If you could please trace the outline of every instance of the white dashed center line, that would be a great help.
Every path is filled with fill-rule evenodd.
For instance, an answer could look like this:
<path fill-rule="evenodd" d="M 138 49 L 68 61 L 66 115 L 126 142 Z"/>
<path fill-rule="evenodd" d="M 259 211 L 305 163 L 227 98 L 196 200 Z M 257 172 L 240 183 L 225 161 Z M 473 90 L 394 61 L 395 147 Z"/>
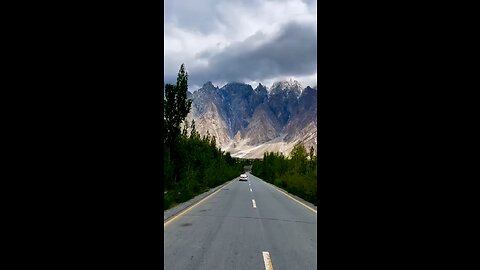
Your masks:
<path fill-rule="evenodd" d="M 265 269 L 268 270 L 273 270 L 273 266 L 271 261 L 269 252 L 264 251 L 262 252 L 264 261 Z"/>
<path fill-rule="evenodd" d="M 252 192 L 252 189 L 250 187 L 250 192 Z"/>
<path fill-rule="evenodd" d="M 253 208 L 256 208 L 256 204 L 254 199 L 252 199 Z"/>

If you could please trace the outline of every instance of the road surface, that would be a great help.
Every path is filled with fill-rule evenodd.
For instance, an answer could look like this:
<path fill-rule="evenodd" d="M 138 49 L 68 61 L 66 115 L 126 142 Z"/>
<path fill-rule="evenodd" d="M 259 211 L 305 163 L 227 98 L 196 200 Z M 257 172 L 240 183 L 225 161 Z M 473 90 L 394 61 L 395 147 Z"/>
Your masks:
<path fill-rule="evenodd" d="M 248 173 L 248 182 L 235 180 L 228 184 L 177 216 L 164 222 L 164 270 L 195 270 L 199 269 L 206 270 L 251 270 L 255 269 L 294 270 L 312 270 L 317 268 L 317 214 L 315 209 L 306 204 L 304 205 L 279 191 L 267 183 Z"/>

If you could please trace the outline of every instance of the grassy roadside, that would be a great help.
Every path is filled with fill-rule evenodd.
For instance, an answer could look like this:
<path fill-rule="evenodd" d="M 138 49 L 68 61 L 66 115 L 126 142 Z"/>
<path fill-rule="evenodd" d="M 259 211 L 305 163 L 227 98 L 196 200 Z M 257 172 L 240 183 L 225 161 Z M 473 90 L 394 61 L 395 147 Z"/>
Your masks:
<path fill-rule="evenodd" d="M 292 151 L 290 158 L 285 157 L 280 153 L 265 153 L 264 158 L 261 160 L 255 161 L 252 167 L 252 174 L 274 185 L 315 205 L 317 205 L 317 170 L 316 157 L 312 148 L 308 153 L 302 145 L 296 145 Z"/>
<path fill-rule="evenodd" d="M 316 183 L 307 180 L 298 175 L 290 175 L 284 176 L 267 182 L 283 190 L 300 198 L 317 206 L 317 200 Z M 262 177 L 253 174 L 260 178 Z"/>
<path fill-rule="evenodd" d="M 196 192 L 191 191 L 191 192 L 185 189 L 175 189 L 164 192 L 164 211 L 170 209 L 199 195 L 210 190 L 210 188 L 206 187 L 202 189 L 201 189 Z"/>
<path fill-rule="evenodd" d="M 238 177 L 243 170 L 236 169 L 232 169 L 228 171 L 230 172 L 224 174 L 224 178 L 220 179 L 215 177 L 216 181 L 202 181 L 209 184 L 200 184 L 201 182 L 189 182 L 185 185 L 177 185 L 175 188 L 164 191 L 164 211 L 172 208 L 182 203 L 190 200 L 199 195 L 209 191 L 210 189 L 218 187 L 235 178 Z M 238 165 L 237 168 L 241 168 Z"/>

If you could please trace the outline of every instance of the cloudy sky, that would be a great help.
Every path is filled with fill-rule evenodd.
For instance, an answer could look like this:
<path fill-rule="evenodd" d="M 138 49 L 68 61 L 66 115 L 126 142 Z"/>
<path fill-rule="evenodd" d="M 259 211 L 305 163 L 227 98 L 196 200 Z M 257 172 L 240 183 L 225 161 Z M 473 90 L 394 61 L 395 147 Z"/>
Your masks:
<path fill-rule="evenodd" d="M 316 0 L 164 0 L 164 75 L 165 83 L 174 83 L 181 63 L 185 63 L 189 76 L 189 91 L 195 91 L 208 81 L 220 87 L 229 82 L 244 82 L 256 87 L 259 82 L 269 87 L 276 81 L 293 79 L 299 81 L 304 86 L 316 86 L 317 68 L 317 32 L 316 19 L 317 9 Z"/>

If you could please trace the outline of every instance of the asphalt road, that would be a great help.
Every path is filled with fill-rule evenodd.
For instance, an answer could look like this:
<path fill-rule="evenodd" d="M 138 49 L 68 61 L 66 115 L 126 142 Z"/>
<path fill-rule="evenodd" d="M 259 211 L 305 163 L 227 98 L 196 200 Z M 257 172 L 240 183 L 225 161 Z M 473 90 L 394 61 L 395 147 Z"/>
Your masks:
<path fill-rule="evenodd" d="M 242 270 L 264 269 L 287 270 L 305 270 L 317 268 L 317 216 L 316 211 L 303 205 L 287 196 L 253 175 L 249 174 L 249 182 L 235 180 L 195 205 L 184 213 L 164 223 L 164 269 L 171 270 L 192 270 L 196 269 L 215 270 L 235 269 Z"/>

